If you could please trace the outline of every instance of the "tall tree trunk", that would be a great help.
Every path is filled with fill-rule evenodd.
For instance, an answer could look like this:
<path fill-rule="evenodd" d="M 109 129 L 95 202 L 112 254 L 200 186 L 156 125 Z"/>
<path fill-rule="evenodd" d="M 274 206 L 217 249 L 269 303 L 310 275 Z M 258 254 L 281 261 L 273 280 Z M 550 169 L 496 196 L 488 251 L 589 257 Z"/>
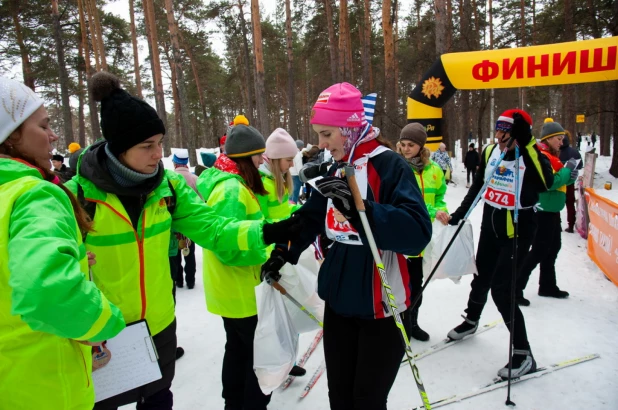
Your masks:
<path fill-rule="evenodd" d="M 88 23 L 92 48 L 95 64 L 95 69 L 98 73 L 102 68 L 99 47 L 99 43 L 97 39 L 93 14 L 91 0 L 81 0 L 83 3 L 85 14 L 85 21 Z"/>
<path fill-rule="evenodd" d="M 85 70 L 84 69 L 84 44 L 80 38 L 79 45 L 79 61 L 77 69 L 78 79 L 78 142 L 82 147 L 86 147 L 85 125 L 84 106 L 85 100 L 84 83 L 83 79 Z"/>
<path fill-rule="evenodd" d="M 613 93 L 609 93 L 614 97 L 613 105 L 614 109 L 613 116 L 613 147 L 612 160 L 609 171 L 612 176 L 618 178 L 618 81 L 612 81 L 613 89 Z M 610 31 L 614 36 L 618 36 L 618 1 L 613 1 L 613 17 L 609 25 Z"/>
<path fill-rule="evenodd" d="M 155 94 L 155 99 L 157 111 L 158 114 L 166 127 L 167 125 L 167 116 L 165 108 L 165 103 L 162 80 L 161 69 L 158 45 L 158 36 L 155 17 L 154 4 L 152 0 L 142 0 L 143 4 L 145 23 L 149 46 L 151 64 L 153 73 L 153 78 Z"/>
<path fill-rule="evenodd" d="M 238 0 L 239 13 L 240 17 L 241 28 L 243 39 L 244 67 L 247 84 L 251 84 L 252 80 L 252 67 L 247 36 L 247 32 L 246 23 L 244 15 L 242 0 Z M 249 86 L 246 87 L 247 93 L 248 104 L 247 108 L 248 112 L 246 114 L 248 119 L 251 124 L 254 120 L 254 111 L 253 102 L 254 104 L 253 88 Z"/>
<path fill-rule="evenodd" d="M 35 90 L 35 80 L 32 71 L 32 65 L 29 56 L 28 50 L 25 45 L 22 32 L 21 23 L 19 17 L 20 10 L 18 6 L 19 0 L 10 0 L 8 4 L 15 31 L 16 39 L 20 52 L 22 64 L 22 72 L 24 84 L 33 90 Z"/>
<path fill-rule="evenodd" d="M 290 0 L 285 0 L 286 12 L 286 29 L 287 45 L 288 67 L 288 95 L 289 117 L 289 122 L 288 129 L 295 139 L 299 137 L 297 120 L 294 76 L 293 41 L 291 22 L 292 17 L 291 15 Z"/>
<path fill-rule="evenodd" d="M 347 0 L 340 0 L 339 19 L 339 42 L 338 46 L 339 52 L 338 71 L 339 81 L 351 81 L 348 63 L 348 45 L 347 24 L 348 17 L 347 4 Z"/>
<path fill-rule="evenodd" d="M 576 130 L 575 103 L 576 94 L 574 85 L 570 84 L 562 87 L 563 93 L 562 97 L 563 99 L 563 125 L 565 129 L 572 130 Z M 563 5 L 564 3 L 565 22 L 564 31 L 566 41 L 575 41 L 576 39 L 574 23 L 574 8 L 572 0 L 564 0 Z"/>
<path fill-rule="evenodd" d="M 196 90 L 197 91 L 201 109 L 202 109 L 202 114 L 204 119 L 204 123 L 206 123 L 208 117 L 204 94 L 204 88 L 201 84 L 201 81 L 199 75 L 199 71 L 191 48 L 189 44 L 185 41 L 184 36 L 181 30 L 178 31 L 181 45 L 187 54 L 190 62 L 195 82 Z M 217 146 L 217 139 L 212 141 L 207 141 L 213 146 Z M 250 91 L 251 87 L 244 87 L 246 89 Z M 208 127 L 204 127 L 205 130 Z M 246 81 L 249 83 L 249 80 Z"/>
<path fill-rule="evenodd" d="M 264 64 L 262 42 L 261 23 L 258 0 L 251 0 L 251 9 L 253 32 L 253 45 L 256 64 L 256 76 L 255 81 L 256 101 L 258 121 L 257 120 L 258 128 L 264 136 L 268 134 L 268 119 L 266 101 Z"/>
<path fill-rule="evenodd" d="M 488 136 L 491 140 L 492 135 L 494 131 L 495 124 L 494 120 L 495 104 L 495 90 L 492 88 L 490 91 L 490 104 L 489 102 L 490 116 L 489 131 Z M 493 48 L 494 37 L 493 30 L 493 7 L 492 0 L 489 0 L 488 8 L 489 20 L 490 43 L 489 47 L 491 51 Z M 482 152 L 483 143 L 482 139 L 479 143 L 478 149 L 480 155 Z"/>
<path fill-rule="evenodd" d="M 62 32 L 57 0 L 52 0 L 53 35 L 55 40 L 58 63 L 59 82 L 60 84 L 62 105 L 64 137 L 66 141 L 73 141 L 74 137 L 73 132 L 72 116 L 69 95 L 69 79 L 66 67 L 64 51 L 64 46 L 62 40 Z"/>
<path fill-rule="evenodd" d="M 84 0 L 78 0 L 78 8 L 80 21 L 81 39 L 84 49 L 84 58 L 86 77 L 88 84 L 92 75 L 92 70 L 90 60 L 90 53 L 87 33 L 88 35 L 88 29 L 86 23 L 86 11 L 84 7 Z M 97 105 L 93 98 L 90 87 L 86 87 L 88 91 L 88 99 L 89 113 L 93 142 L 102 138 L 99 122 Z"/>
<path fill-rule="evenodd" d="M 166 42 L 162 42 L 163 46 L 166 58 L 167 58 L 171 73 L 171 83 L 172 95 L 174 106 L 174 131 L 175 137 L 172 141 L 171 147 L 178 148 L 186 148 L 186 141 L 182 132 L 181 119 L 181 102 L 180 102 L 177 84 L 178 83 L 177 76 L 177 67 L 169 53 L 169 48 Z"/>
<path fill-rule="evenodd" d="M 362 43 L 362 56 L 363 78 L 363 87 L 365 94 L 369 93 L 371 92 L 370 79 L 370 73 L 371 65 L 370 60 L 371 56 L 370 54 L 371 32 L 370 9 L 370 0 L 363 0 L 363 24 L 361 30 L 360 28 Z"/>
<path fill-rule="evenodd" d="M 338 50 L 336 45 L 337 43 L 334 26 L 333 19 L 332 5 L 331 0 L 323 0 L 325 5 L 325 11 L 329 36 L 329 40 L 330 48 L 329 46 L 330 58 L 331 78 L 333 83 L 336 83 L 340 81 L 338 74 L 338 55 Z"/>
<path fill-rule="evenodd" d="M 463 51 L 469 51 L 470 47 L 474 47 L 473 33 L 471 27 L 471 14 L 472 16 L 470 0 L 460 0 L 460 14 L 461 40 L 460 49 Z M 461 128 L 459 137 L 460 141 L 461 159 L 465 158 L 467 147 L 467 143 L 468 137 L 471 131 L 470 110 L 470 101 L 471 93 L 469 90 L 461 91 Z M 454 147 L 448 147 L 455 153 L 455 147 Z"/>
<path fill-rule="evenodd" d="M 452 9 L 450 0 L 436 0 L 434 3 L 435 25 L 435 50 L 438 57 L 450 50 L 452 39 L 449 28 L 451 18 L 450 18 Z M 443 109 L 443 115 L 441 121 L 441 125 L 443 141 L 449 145 L 450 145 L 449 123 L 451 122 L 451 118 L 449 115 L 449 108 L 454 104 L 452 98 L 451 101 L 447 103 Z"/>
<path fill-rule="evenodd" d="M 180 52 L 180 48 L 178 36 L 178 27 L 174 16 L 172 0 L 165 0 L 165 5 L 167 12 L 167 18 L 172 48 L 174 64 L 176 68 L 176 83 L 180 102 L 181 126 L 182 137 L 186 147 L 189 151 L 189 159 L 192 164 L 197 164 L 195 139 L 189 129 L 190 119 L 190 113 L 185 81 Z"/>
<path fill-rule="evenodd" d="M 393 18 L 390 0 L 384 0 L 382 4 L 382 23 L 384 42 L 384 62 L 385 84 L 384 88 L 385 104 L 385 114 L 383 117 L 383 125 L 387 138 L 394 139 L 398 136 L 395 120 L 398 115 L 397 110 L 395 74 L 394 42 L 393 33 Z"/>
<path fill-rule="evenodd" d="M 130 27 L 131 31 L 132 43 L 134 62 L 134 69 L 137 95 L 143 99 L 140 70 L 137 41 L 136 27 L 135 25 L 134 0 L 129 0 L 130 18 Z"/>
<path fill-rule="evenodd" d="M 104 44 L 102 36 L 102 32 L 98 9 L 96 5 L 96 0 L 85 0 L 86 10 L 89 17 L 88 21 L 90 25 L 90 31 L 92 39 L 93 50 L 95 54 L 96 67 L 97 71 L 103 70 L 107 71 L 107 67 Z"/>
<path fill-rule="evenodd" d="M 452 0 L 447 0 L 444 3 L 444 0 L 440 0 L 439 2 L 445 5 L 446 16 L 446 20 L 445 22 L 446 26 L 442 29 L 446 30 L 446 36 L 445 34 L 446 42 L 446 47 L 442 53 L 451 52 L 453 47 L 453 39 L 452 35 L 453 31 L 452 4 Z"/>

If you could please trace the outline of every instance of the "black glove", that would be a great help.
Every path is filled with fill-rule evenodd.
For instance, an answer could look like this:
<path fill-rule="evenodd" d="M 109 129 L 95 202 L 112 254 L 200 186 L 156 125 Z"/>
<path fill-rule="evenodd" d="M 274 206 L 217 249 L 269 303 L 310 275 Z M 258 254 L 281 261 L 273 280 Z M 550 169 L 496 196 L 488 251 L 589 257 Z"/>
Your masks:
<path fill-rule="evenodd" d="M 578 164 L 578 160 L 571 158 L 573 159 L 570 159 L 566 162 L 565 167 L 571 170 L 571 176 L 570 176 L 572 180 L 576 180 L 578 176 L 578 171 L 576 168 Z"/>
<path fill-rule="evenodd" d="M 274 223 L 265 223 L 262 228 L 264 241 L 266 244 L 279 243 L 287 243 L 296 240 L 300 235 L 304 227 L 303 220 L 298 214 L 292 214 L 290 218 Z"/>
<path fill-rule="evenodd" d="M 450 217 L 448 224 L 453 226 L 457 226 L 462 219 L 461 215 L 455 212 L 456 213 L 451 214 Z"/>
<path fill-rule="evenodd" d="M 284 256 L 285 252 L 282 248 L 276 247 L 271 253 L 271 255 L 267 261 L 263 264 L 261 268 L 260 277 L 262 281 L 263 281 L 268 273 L 273 280 L 278 281 L 281 277 L 279 272 L 286 262 Z"/>
<path fill-rule="evenodd" d="M 355 207 L 353 196 L 346 180 L 332 176 L 330 177 L 326 177 L 317 181 L 316 186 L 322 195 L 328 198 L 332 199 L 334 207 L 349 220 L 354 219 L 358 217 L 358 212 Z"/>
<path fill-rule="evenodd" d="M 520 147 L 524 147 L 531 141 L 532 137 L 531 125 L 527 123 L 521 114 L 515 113 L 513 116 L 514 120 L 512 128 L 510 134 L 516 141 Z"/>

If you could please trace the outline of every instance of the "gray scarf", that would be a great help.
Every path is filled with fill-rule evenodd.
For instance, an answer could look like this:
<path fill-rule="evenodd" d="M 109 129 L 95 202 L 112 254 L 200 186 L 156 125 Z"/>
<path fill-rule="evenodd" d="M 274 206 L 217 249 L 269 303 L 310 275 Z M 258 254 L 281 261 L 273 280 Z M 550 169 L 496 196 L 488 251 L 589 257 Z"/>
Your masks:
<path fill-rule="evenodd" d="M 149 174 L 145 174 L 134 171 L 123 165 L 112 153 L 109 148 L 109 144 L 106 144 L 105 151 L 107 155 L 106 164 L 114 181 L 123 187 L 134 187 L 139 185 L 148 179 L 156 176 L 159 169 L 159 164 L 153 173 Z"/>
<path fill-rule="evenodd" d="M 407 160 L 411 167 L 418 172 L 422 171 L 424 169 L 425 165 L 422 160 L 420 156 L 416 156 L 410 160 Z"/>

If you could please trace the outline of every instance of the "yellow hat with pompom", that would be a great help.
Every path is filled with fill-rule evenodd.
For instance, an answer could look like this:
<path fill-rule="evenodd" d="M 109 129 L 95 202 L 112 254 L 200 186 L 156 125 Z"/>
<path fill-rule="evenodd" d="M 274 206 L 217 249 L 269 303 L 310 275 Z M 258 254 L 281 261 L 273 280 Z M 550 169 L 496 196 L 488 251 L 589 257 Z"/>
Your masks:
<path fill-rule="evenodd" d="M 233 125 L 235 126 L 240 124 L 248 126 L 250 125 L 248 120 L 244 115 L 240 114 L 235 117 L 233 121 Z"/>
<path fill-rule="evenodd" d="M 69 144 L 68 147 L 69 152 L 72 154 L 80 149 L 82 149 L 81 148 L 80 144 L 76 142 L 73 142 Z"/>

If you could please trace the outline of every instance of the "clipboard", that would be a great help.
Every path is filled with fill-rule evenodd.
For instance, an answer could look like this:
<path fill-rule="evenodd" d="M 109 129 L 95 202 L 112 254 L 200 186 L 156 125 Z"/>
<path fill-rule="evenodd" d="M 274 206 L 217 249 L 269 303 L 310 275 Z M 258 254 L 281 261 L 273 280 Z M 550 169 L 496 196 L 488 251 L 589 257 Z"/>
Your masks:
<path fill-rule="evenodd" d="M 95 402 L 101 401 L 160 379 L 162 375 L 158 361 L 158 355 L 146 321 L 141 320 L 128 325 L 115 337 L 107 341 L 106 346 L 111 353 L 111 359 L 107 365 L 93 372 L 92 377 L 95 390 Z"/>

